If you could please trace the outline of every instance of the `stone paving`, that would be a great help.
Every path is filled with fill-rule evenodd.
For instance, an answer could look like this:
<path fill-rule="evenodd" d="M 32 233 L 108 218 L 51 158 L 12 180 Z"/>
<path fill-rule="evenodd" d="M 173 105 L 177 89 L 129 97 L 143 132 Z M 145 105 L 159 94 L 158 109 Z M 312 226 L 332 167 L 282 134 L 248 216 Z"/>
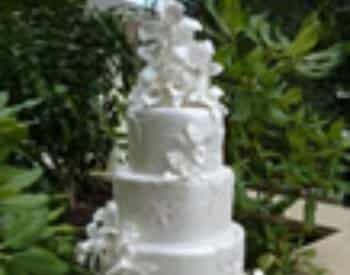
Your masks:
<path fill-rule="evenodd" d="M 317 256 L 314 263 L 326 268 L 329 271 L 329 275 L 350 275 L 350 208 L 348 209 L 337 206 L 323 203 L 319 205 L 317 216 L 317 224 L 326 227 L 337 230 L 337 232 L 327 237 L 308 246 L 308 248 L 314 248 L 317 252 Z M 304 202 L 301 200 L 292 207 L 286 212 L 286 217 L 295 220 L 301 221 L 303 216 Z"/>

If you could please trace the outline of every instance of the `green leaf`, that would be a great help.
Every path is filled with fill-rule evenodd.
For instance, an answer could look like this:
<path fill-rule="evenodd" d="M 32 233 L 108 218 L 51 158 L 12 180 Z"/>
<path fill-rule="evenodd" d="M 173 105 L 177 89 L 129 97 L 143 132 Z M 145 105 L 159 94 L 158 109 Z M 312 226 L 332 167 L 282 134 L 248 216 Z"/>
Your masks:
<path fill-rule="evenodd" d="M 270 115 L 271 121 L 281 126 L 288 122 L 290 118 L 289 117 L 284 111 L 279 108 L 273 107 L 272 107 L 270 111 Z"/>
<path fill-rule="evenodd" d="M 43 233 L 43 237 L 45 238 L 49 238 L 55 235 L 72 235 L 76 233 L 77 231 L 77 229 L 76 228 L 72 226 L 67 224 L 62 224 L 64 225 L 55 226 L 51 226 L 46 229 Z"/>
<path fill-rule="evenodd" d="M 330 140 L 334 141 L 342 138 L 342 132 L 345 128 L 346 126 L 343 120 L 338 120 L 334 122 L 333 122 L 327 134 L 327 135 L 329 139 Z"/>
<path fill-rule="evenodd" d="M 343 48 L 344 52 L 348 55 L 350 55 L 350 42 L 348 41 L 344 42 L 343 43 Z"/>
<path fill-rule="evenodd" d="M 288 108 L 290 105 L 294 105 L 300 103 L 302 99 L 302 92 L 300 88 L 298 88 L 294 87 L 287 90 L 286 94 L 282 97 L 282 104 L 284 108 Z"/>
<path fill-rule="evenodd" d="M 341 45 L 336 45 L 324 50 L 310 54 L 306 56 L 297 63 L 295 67 L 296 71 L 300 74 L 306 77 L 314 79 L 319 79 L 329 75 L 343 60 L 343 51 Z"/>
<path fill-rule="evenodd" d="M 50 211 L 49 216 L 49 221 L 52 222 L 56 221 L 59 217 L 61 217 L 66 210 L 66 207 L 63 206 L 56 209 L 57 210 Z"/>
<path fill-rule="evenodd" d="M 320 39 L 320 37 L 322 26 L 317 14 L 312 14 L 306 18 L 294 41 L 291 44 L 287 50 L 288 54 L 294 57 L 299 57 L 304 55 L 307 53 L 317 45 Z"/>
<path fill-rule="evenodd" d="M 236 49 L 234 45 L 227 45 L 218 49 L 215 55 L 215 60 L 223 65 L 223 66 L 228 67 L 232 66 L 233 58 L 234 57 L 236 53 Z"/>
<path fill-rule="evenodd" d="M 42 234 L 48 226 L 48 209 L 42 209 L 40 210 L 31 210 L 23 211 L 23 209 L 21 213 L 8 213 L 5 217 L 6 224 L 5 224 L 3 229 L 3 233 L 5 240 L 3 245 L 6 247 L 9 247 L 13 249 L 22 249 L 30 246 L 36 241 L 42 238 Z"/>
<path fill-rule="evenodd" d="M 296 150 L 300 152 L 306 152 L 306 143 L 304 135 L 303 135 L 299 132 L 296 129 L 295 131 L 291 131 L 287 132 L 287 138 L 291 147 L 292 151 Z"/>
<path fill-rule="evenodd" d="M 25 209 L 32 209 L 40 207 L 48 203 L 49 199 L 48 195 L 44 194 L 32 195 L 34 194 L 22 194 L 24 195 L 19 195 L 9 198 L 0 200 L 0 204 L 1 208 L 10 211 Z"/>
<path fill-rule="evenodd" d="M 14 166 L 4 165 L 0 165 L 0 185 L 1 185 L 7 182 L 12 178 L 15 177 L 19 172 L 20 174 L 22 170 L 18 168 L 12 167 Z"/>
<path fill-rule="evenodd" d="M 206 10 L 213 19 L 215 23 L 215 24 L 219 29 L 226 37 L 231 38 L 232 34 L 226 23 L 224 21 L 216 8 L 215 0 L 206 0 L 205 3 Z"/>
<path fill-rule="evenodd" d="M 278 260 L 276 256 L 272 254 L 266 254 L 259 258 L 258 261 L 259 266 L 262 270 L 267 271 L 274 265 L 275 265 L 276 261 Z"/>
<path fill-rule="evenodd" d="M 4 162 L 11 152 L 11 148 L 12 150 L 11 146 L 8 145 L 4 146 L 0 145 L 0 163 Z"/>
<path fill-rule="evenodd" d="M 14 118 L 7 117 L 5 118 L 1 118 L 0 116 L 0 144 L 7 145 L 18 145 L 20 141 L 21 141 L 26 137 L 27 133 L 27 127 L 26 125 L 22 123 L 18 123 L 18 121 Z"/>
<path fill-rule="evenodd" d="M 24 109 L 30 109 L 36 106 L 42 102 L 42 100 L 38 100 L 28 100 L 21 104 L 5 108 L 1 110 L 0 111 L 0 118 L 2 118 L 15 115 L 15 114 Z"/>
<path fill-rule="evenodd" d="M 16 254 L 13 258 L 11 265 L 16 265 L 30 274 L 41 275 L 61 275 L 66 274 L 69 270 L 68 265 L 61 260 L 55 255 L 51 252 L 43 248 L 35 247 L 24 252 Z"/>
<path fill-rule="evenodd" d="M 240 0 L 222 0 L 218 2 L 218 8 L 222 17 L 228 26 L 232 33 L 235 33 L 242 29 L 244 25 L 245 21 L 245 15 Z"/>
<path fill-rule="evenodd" d="M 8 94 L 4 92 L 0 92 L 0 108 L 4 108 L 8 101 Z"/>
<path fill-rule="evenodd" d="M 19 192 L 35 183 L 41 176 L 43 171 L 39 168 L 35 168 L 37 169 L 27 170 L 15 169 L 13 170 L 17 170 L 16 174 L 9 178 L 7 180 L 4 185 L 3 184 L 0 188 L 0 198 L 3 198 L 2 193 L 4 192 L 14 194 Z"/>
<path fill-rule="evenodd" d="M 252 113 L 252 110 L 251 101 L 247 95 L 238 95 L 236 98 L 236 100 L 235 111 L 233 115 L 233 119 L 236 121 L 243 122 L 247 121 L 250 117 Z"/>

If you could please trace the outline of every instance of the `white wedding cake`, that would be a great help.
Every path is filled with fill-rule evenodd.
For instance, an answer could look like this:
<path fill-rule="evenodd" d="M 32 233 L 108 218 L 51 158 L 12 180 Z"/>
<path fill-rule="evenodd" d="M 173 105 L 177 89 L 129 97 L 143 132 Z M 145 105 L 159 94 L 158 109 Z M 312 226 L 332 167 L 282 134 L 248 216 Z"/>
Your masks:
<path fill-rule="evenodd" d="M 226 112 L 219 100 L 223 92 L 217 87 L 211 85 L 210 78 L 220 73 L 221 67 L 212 61 L 214 47 L 210 41 L 197 41 L 194 34 L 202 29 L 200 23 L 185 16 L 183 6 L 174 0 L 158 1 L 152 13 L 143 15 L 139 28 L 139 35 L 142 45 L 139 49 L 138 54 L 146 63 L 131 94 L 128 113 L 129 141 L 128 164 L 113 166 L 110 173 L 115 189 L 115 201 L 109 203 L 95 214 L 93 222 L 88 226 L 87 232 L 89 239 L 79 245 L 78 254 L 80 262 L 89 264 L 96 274 L 114 275 L 242 275 L 244 259 L 244 230 L 231 220 L 234 194 L 234 175 L 230 168 L 223 165 L 224 118 Z"/>

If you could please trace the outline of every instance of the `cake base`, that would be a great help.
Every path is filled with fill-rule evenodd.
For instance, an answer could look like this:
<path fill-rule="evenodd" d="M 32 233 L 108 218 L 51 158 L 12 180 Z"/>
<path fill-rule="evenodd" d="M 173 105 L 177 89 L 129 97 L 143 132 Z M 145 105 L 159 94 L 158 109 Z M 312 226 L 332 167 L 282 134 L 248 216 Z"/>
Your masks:
<path fill-rule="evenodd" d="M 139 243 L 132 245 L 132 249 L 135 253 L 138 260 L 155 265 L 158 269 L 151 275 L 242 275 L 244 272 L 244 231 L 239 224 L 232 224 L 228 231 L 201 242 L 171 245 L 161 244 L 160 245 L 145 243 Z"/>

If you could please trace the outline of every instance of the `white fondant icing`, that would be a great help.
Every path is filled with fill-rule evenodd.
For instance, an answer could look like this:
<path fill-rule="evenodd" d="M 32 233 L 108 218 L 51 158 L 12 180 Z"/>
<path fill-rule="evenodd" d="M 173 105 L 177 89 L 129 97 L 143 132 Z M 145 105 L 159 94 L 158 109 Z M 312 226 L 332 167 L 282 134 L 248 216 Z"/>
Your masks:
<path fill-rule="evenodd" d="M 210 173 L 203 173 L 204 176 L 196 178 L 190 178 L 186 180 L 176 178 L 168 181 L 162 177 L 143 175 L 126 168 L 118 170 L 114 175 L 114 181 L 116 188 L 115 196 L 120 206 L 120 211 L 121 221 L 128 221 L 136 225 L 140 231 L 140 241 L 167 243 L 185 243 L 188 241 L 202 240 L 214 234 L 224 231 L 230 226 L 233 195 L 233 174 L 231 170 L 227 168 L 222 168 Z"/>
<path fill-rule="evenodd" d="M 232 275 L 243 275 L 244 249 L 244 232 L 241 227 L 236 224 L 232 224 L 226 231 L 218 234 L 209 236 L 200 242 L 195 241 L 182 244 L 175 245 L 147 243 L 139 243 L 135 244 L 134 248 L 140 260 L 148 262 L 152 262 L 159 267 L 158 271 L 155 271 L 154 275 Z"/>
<path fill-rule="evenodd" d="M 209 111 L 203 108 L 156 108 L 140 112 L 129 118 L 129 165 L 136 171 L 141 173 L 158 174 L 163 174 L 166 172 L 172 172 L 179 175 L 184 173 L 188 176 L 192 171 L 194 167 L 207 171 L 212 171 L 219 168 L 223 162 L 222 149 L 223 151 L 224 125 L 223 119 L 217 120 L 212 117 Z"/>

